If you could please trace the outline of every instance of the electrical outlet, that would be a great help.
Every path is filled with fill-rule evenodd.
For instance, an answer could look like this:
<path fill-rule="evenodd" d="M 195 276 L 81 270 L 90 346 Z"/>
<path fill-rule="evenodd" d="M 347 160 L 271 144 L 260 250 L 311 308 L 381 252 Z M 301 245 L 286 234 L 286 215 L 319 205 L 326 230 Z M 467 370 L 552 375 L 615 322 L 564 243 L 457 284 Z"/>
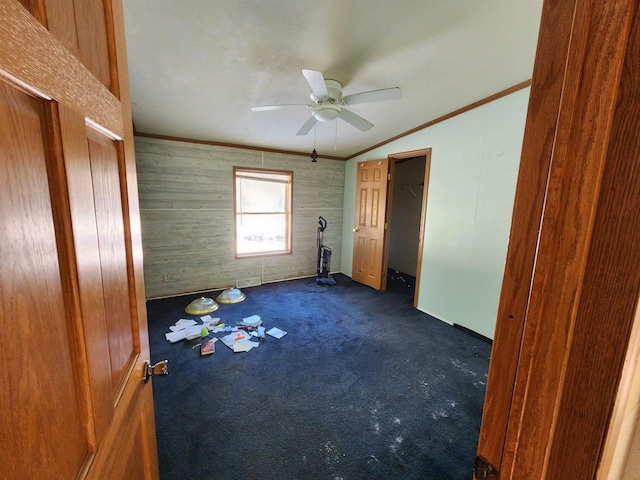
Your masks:
<path fill-rule="evenodd" d="M 169 275 L 166 273 L 164 273 L 163 276 L 163 283 L 167 283 L 169 280 Z"/>

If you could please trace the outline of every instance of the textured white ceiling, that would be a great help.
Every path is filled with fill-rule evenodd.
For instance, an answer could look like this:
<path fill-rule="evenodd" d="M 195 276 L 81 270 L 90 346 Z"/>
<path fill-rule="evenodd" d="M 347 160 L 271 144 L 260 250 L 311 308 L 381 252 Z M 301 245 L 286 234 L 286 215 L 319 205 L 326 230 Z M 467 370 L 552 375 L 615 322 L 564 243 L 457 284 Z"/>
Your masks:
<path fill-rule="evenodd" d="M 126 0 L 124 4 L 133 118 L 138 132 L 300 152 L 313 150 L 314 136 L 319 155 L 346 157 L 531 78 L 540 18 L 542 0 Z M 306 136 L 295 136 L 310 114 L 309 109 L 250 112 L 252 106 L 288 103 L 309 104 L 309 87 L 301 73 L 302 68 L 318 70 L 344 84 L 344 95 L 389 87 L 401 87 L 403 99 L 348 107 L 376 126 L 364 133 L 341 120 L 320 124 Z"/>

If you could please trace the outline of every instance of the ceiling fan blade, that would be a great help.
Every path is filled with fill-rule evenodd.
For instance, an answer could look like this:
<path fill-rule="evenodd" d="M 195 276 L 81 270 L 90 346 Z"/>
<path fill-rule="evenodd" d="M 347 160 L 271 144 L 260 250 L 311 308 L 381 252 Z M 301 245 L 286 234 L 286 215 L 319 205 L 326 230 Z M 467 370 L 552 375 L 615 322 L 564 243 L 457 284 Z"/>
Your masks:
<path fill-rule="evenodd" d="M 310 130 L 314 127 L 317 122 L 316 118 L 312 116 L 309 116 L 311 117 L 307 120 L 296 134 L 296 136 L 302 136 L 308 134 Z"/>
<path fill-rule="evenodd" d="M 318 98 L 328 97 L 329 95 L 323 74 L 319 71 L 302 69 L 302 72 L 310 87 L 314 95 Z"/>
<path fill-rule="evenodd" d="M 399 87 L 392 87 L 394 88 L 389 88 L 365 92 L 345 96 L 342 100 L 345 105 L 350 105 L 374 102 L 399 99 L 403 98 Z"/>
<path fill-rule="evenodd" d="M 372 128 L 374 125 L 358 115 L 344 108 L 343 107 L 339 115 L 343 120 L 364 132 Z"/>
<path fill-rule="evenodd" d="M 311 108 L 311 105 L 303 104 L 284 104 L 280 105 L 257 106 L 251 107 L 251 112 L 267 111 L 285 109 L 305 107 L 306 108 Z"/>

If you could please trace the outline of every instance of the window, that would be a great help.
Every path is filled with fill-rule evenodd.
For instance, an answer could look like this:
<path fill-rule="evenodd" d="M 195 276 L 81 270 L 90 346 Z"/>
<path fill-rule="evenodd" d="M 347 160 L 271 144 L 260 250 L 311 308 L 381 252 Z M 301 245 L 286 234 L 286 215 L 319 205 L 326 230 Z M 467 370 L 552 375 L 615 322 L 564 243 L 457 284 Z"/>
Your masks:
<path fill-rule="evenodd" d="M 292 185 L 293 171 L 283 171 L 234 167 L 234 198 L 236 257 L 281 254 L 291 253 L 291 223 Z"/>

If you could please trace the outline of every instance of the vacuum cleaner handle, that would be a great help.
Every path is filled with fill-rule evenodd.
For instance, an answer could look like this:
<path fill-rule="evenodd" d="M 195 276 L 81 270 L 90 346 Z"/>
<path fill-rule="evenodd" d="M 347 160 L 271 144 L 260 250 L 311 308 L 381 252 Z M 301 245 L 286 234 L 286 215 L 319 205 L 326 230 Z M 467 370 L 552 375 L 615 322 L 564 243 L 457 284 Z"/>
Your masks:
<path fill-rule="evenodd" d="M 322 231 L 323 233 L 327 226 L 327 221 L 321 216 L 319 216 L 319 226 L 321 233 Z"/>

